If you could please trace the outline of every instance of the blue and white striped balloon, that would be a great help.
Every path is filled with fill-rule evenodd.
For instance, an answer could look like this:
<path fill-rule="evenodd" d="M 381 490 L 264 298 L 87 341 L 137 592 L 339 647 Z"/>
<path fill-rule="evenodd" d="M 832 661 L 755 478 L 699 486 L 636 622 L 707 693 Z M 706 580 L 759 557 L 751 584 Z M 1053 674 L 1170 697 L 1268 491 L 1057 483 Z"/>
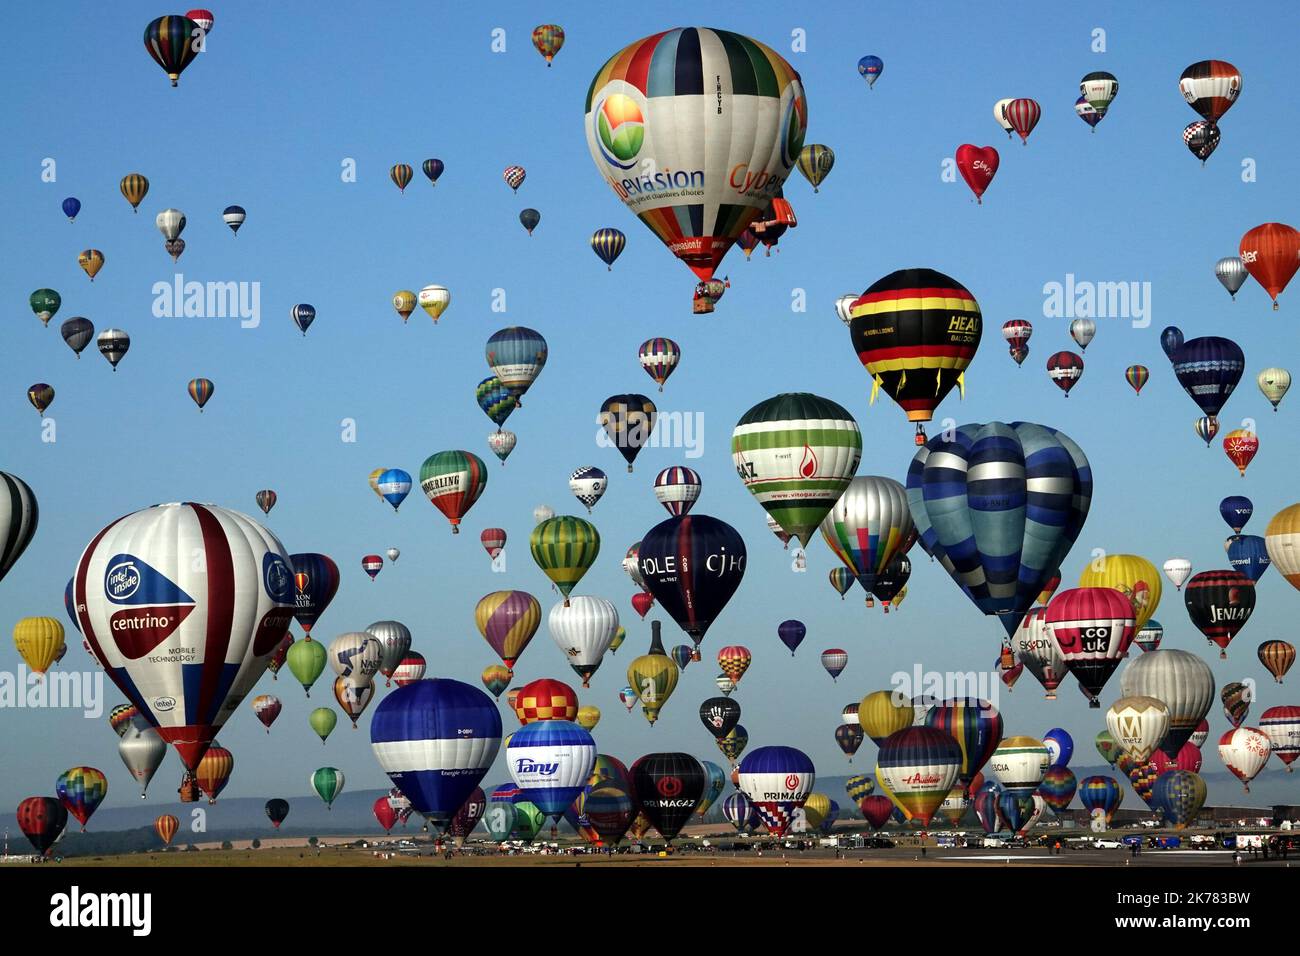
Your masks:
<path fill-rule="evenodd" d="M 1060 567 L 1082 528 L 1090 507 L 1093 481 L 1090 465 L 1081 448 L 1061 431 L 1034 423 L 967 424 L 933 437 L 917 453 L 908 471 L 907 490 L 909 507 L 923 548 L 940 563 L 985 615 L 996 615 L 1010 638 L 1020 622 L 1056 569 Z"/>
<path fill-rule="evenodd" d="M 413 682 L 390 693 L 377 708 L 371 723 L 372 748 L 381 767 L 414 808 L 431 823 L 445 829 L 485 775 L 500 747 L 502 730 L 499 712 L 491 698 L 481 690 L 454 679 L 429 679 Z"/>
<path fill-rule="evenodd" d="M 523 726 L 511 736 L 506 752 L 509 770 L 516 785 L 524 792 L 524 796 L 544 813 L 558 820 L 582 790 L 590 774 L 596 758 L 596 746 L 591 734 L 574 723 L 562 720 L 539 720 Z"/>
<path fill-rule="evenodd" d="M 393 507 L 396 512 L 411 490 L 412 484 L 412 476 L 407 472 L 401 469 L 387 469 L 379 477 L 376 482 L 377 489 L 381 496 Z"/>

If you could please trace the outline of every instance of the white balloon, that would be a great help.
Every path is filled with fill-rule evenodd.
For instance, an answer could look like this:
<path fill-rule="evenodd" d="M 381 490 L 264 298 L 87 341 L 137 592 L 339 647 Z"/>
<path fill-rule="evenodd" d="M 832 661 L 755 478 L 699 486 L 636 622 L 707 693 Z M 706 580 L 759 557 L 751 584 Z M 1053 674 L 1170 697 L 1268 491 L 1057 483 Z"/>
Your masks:
<path fill-rule="evenodd" d="M 563 601 L 555 604 L 548 614 L 548 627 L 553 639 L 572 668 L 583 677 L 583 688 L 588 687 L 590 677 L 600 665 L 604 654 L 614 640 L 619 627 L 619 616 L 615 605 L 604 598 L 580 595 L 570 597 L 567 607 Z"/>

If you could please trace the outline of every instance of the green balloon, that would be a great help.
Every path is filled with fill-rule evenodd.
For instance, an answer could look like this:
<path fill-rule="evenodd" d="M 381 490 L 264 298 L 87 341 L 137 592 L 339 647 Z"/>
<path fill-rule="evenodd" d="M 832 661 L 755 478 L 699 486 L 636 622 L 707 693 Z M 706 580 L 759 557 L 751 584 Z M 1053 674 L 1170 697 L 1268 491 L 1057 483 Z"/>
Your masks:
<path fill-rule="evenodd" d="M 521 801 L 515 804 L 515 838 L 530 842 L 542 828 L 546 821 L 547 817 L 536 805 L 527 801 Z"/>
<path fill-rule="evenodd" d="M 44 287 L 32 293 L 29 300 L 32 310 L 42 322 L 46 325 L 61 306 L 61 298 L 58 292 Z"/>
<path fill-rule="evenodd" d="M 337 724 L 337 715 L 332 709 L 323 707 L 313 710 L 309 715 L 309 723 L 314 732 L 319 736 L 324 743 Z"/>
<path fill-rule="evenodd" d="M 286 661 L 292 674 L 303 686 L 309 698 L 310 688 L 324 670 L 327 656 L 324 646 L 318 641 L 307 639 L 294 643 L 288 650 Z"/>
<path fill-rule="evenodd" d="M 324 767 L 316 770 L 311 777 L 311 784 L 315 792 L 327 804 L 327 809 L 331 808 L 334 801 L 342 791 L 344 787 L 344 773 L 336 768 Z"/>

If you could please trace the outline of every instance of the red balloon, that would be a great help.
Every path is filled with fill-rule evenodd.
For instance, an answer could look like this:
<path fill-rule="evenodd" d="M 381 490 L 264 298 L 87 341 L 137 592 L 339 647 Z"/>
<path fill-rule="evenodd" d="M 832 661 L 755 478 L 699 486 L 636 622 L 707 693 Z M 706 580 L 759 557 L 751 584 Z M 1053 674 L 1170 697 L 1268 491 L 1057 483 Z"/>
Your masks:
<path fill-rule="evenodd" d="M 397 812 L 389 802 L 387 795 L 377 798 L 373 805 L 373 812 L 381 827 L 388 833 L 398 821 Z"/>
<path fill-rule="evenodd" d="M 859 804 L 859 808 L 866 820 L 873 830 L 879 830 L 890 819 L 894 806 L 890 798 L 880 795 L 873 795 L 862 798 Z"/>
<path fill-rule="evenodd" d="M 1046 607 L 1045 622 L 1050 636 L 1057 644 L 1068 668 L 1075 675 L 1081 689 L 1094 708 L 1100 707 L 1097 697 L 1131 644 L 1136 632 L 1135 612 L 1131 600 L 1122 592 L 1108 587 L 1080 587 L 1057 593 Z"/>
<path fill-rule="evenodd" d="M 19 804 L 16 815 L 19 827 L 27 837 L 39 854 L 44 855 L 55 842 L 66 827 L 68 816 L 67 810 L 60 801 L 50 797 L 29 797 Z"/>
<path fill-rule="evenodd" d="M 956 150 L 956 162 L 962 177 L 977 197 L 977 202 L 982 204 L 982 195 L 991 183 L 999 167 L 999 154 L 993 146 L 979 147 L 964 143 Z"/>
<path fill-rule="evenodd" d="M 511 705 L 522 726 L 535 721 L 552 720 L 574 721 L 578 708 L 578 698 L 573 689 L 563 682 L 548 678 L 542 678 L 533 681 L 520 688 L 517 698 Z"/>
<path fill-rule="evenodd" d="M 1266 223 L 1249 230 L 1242 238 L 1239 245 L 1239 255 L 1247 270 L 1268 293 L 1273 301 L 1274 310 L 1278 309 L 1277 297 L 1284 289 L 1300 267 L 1300 231 L 1281 223 Z"/>
<path fill-rule="evenodd" d="M 1027 138 L 1034 128 L 1041 117 L 1041 107 L 1034 99 L 1021 98 L 1014 100 L 1005 107 L 1005 115 L 1007 120 L 1022 139 L 1022 143 L 1027 145 Z"/>
<path fill-rule="evenodd" d="M 1182 746 L 1176 758 L 1171 759 L 1161 750 L 1157 749 L 1152 755 L 1152 760 L 1159 775 L 1171 770 L 1183 770 L 1198 774 L 1202 765 L 1202 754 L 1199 748 L 1189 740 Z"/>
<path fill-rule="evenodd" d="M 1050 377 L 1057 386 L 1068 396 L 1069 392 L 1083 374 L 1084 364 L 1082 357 L 1075 353 L 1067 351 L 1060 351 L 1049 357 L 1046 367 Z"/>
<path fill-rule="evenodd" d="M 1259 447 L 1258 437 L 1254 433 L 1240 429 L 1229 432 L 1222 442 L 1225 453 L 1231 462 L 1236 466 L 1243 477 L 1249 464 L 1257 454 Z"/>
<path fill-rule="evenodd" d="M 654 604 L 654 600 L 653 596 L 646 592 L 640 592 L 632 597 L 632 605 L 642 620 Z"/>

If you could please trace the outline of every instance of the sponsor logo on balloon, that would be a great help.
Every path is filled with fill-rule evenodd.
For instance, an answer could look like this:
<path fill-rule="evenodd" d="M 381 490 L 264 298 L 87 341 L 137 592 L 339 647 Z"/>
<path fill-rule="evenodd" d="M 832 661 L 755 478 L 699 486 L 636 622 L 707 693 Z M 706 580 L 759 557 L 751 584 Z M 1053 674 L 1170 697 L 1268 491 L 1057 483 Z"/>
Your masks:
<path fill-rule="evenodd" d="M 786 777 L 784 782 L 787 789 L 793 791 L 798 789 L 800 784 L 800 779 L 798 775 L 794 774 L 788 774 Z"/>
<path fill-rule="evenodd" d="M 263 560 L 263 576 L 265 588 L 268 594 L 273 600 L 283 603 L 287 602 L 291 594 L 291 588 L 294 577 L 281 557 L 267 552 Z"/>
<path fill-rule="evenodd" d="M 600 101 L 592 112 L 594 130 L 603 158 L 618 169 L 626 170 L 631 168 L 644 142 L 644 118 L 640 105 L 630 96 L 624 93 L 611 93 Z"/>
<path fill-rule="evenodd" d="M 681 792 L 683 788 L 682 781 L 677 777 L 673 776 L 666 776 L 657 780 L 655 784 L 656 788 L 660 795 L 666 798 L 672 798 L 678 796 Z M 661 803 L 661 806 L 669 804 Z"/>
<path fill-rule="evenodd" d="M 166 696 L 162 696 L 154 699 L 151 703 L 151 709 L 156 712 L 167 712 L 173 710 L 176 706 L 177 702 L 174 697 Z"/>
<path fill-rule="evenodd" d="M 140 573 L 135 567 L 133 561 L 126 561 L 111 565 L 106 574 L 105 583 L 106 594 L 112 601 L 126 601 L 137 592 L 141 581 Z"/>
<path fill-rule="evenodd" d="M 935 786 L 942 782 L 942 777 L 934 772 L 924 771 L 906 775 L 901 778 L 901 783 L 911 786 Z"/>
<path fill-rule="evenodd" d="M 531 774 L 541 776 L 552 776 L 558 771 L 558 763 L 542 763 L 526 757 L 516 758 L 516 774 L 520 775 Z"/>

